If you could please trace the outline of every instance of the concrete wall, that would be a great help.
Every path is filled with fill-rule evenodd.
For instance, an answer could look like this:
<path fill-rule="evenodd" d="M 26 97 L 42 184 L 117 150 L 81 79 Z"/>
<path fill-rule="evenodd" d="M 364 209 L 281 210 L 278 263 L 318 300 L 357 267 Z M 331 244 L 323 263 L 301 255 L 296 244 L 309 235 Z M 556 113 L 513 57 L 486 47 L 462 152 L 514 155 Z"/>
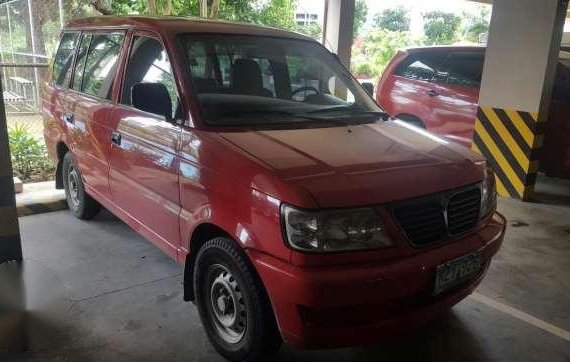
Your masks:
<path fill-rule="evenodd" d="M 557 37 L 559 45 L 565 13 L 560 11 L 561 0 L 503 0 L 494 2 L 492 14 L 490 31 L 482 83 L 480 102 L 481 106 L 492 106 L 502 108 L 508 108 L 531 112 L 538 112 L 545 87 L 551 80 L 553 72 L 546 72 L 552 67 L 551 59 L 557 50 L 552 47 L 553 39 Z"/>

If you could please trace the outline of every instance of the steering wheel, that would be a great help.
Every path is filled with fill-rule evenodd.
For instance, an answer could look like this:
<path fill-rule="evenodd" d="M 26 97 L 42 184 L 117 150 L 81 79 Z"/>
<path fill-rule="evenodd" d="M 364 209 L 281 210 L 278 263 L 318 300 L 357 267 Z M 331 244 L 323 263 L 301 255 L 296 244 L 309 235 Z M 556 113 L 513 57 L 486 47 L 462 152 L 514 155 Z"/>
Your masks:
<path fill-rule="evenodd" d="M 291 93 L 292 97 L 296 95 L 298 93 L 309 91 L 311 91 L 315 93 L 316 94 L 320 94 L 319 90 L 314 87 L 310 86 L 306 86 L 298 88 Z"/>

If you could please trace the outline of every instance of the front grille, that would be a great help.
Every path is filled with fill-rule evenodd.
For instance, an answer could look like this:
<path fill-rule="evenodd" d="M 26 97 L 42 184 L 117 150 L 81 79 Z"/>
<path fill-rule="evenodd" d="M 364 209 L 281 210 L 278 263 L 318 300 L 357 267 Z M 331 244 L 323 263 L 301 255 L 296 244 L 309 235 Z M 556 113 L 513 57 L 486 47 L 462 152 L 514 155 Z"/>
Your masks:
<path fill-rule="evenodd" d="M 467 231 L 476 226 L 479 214 L 481 200 L 479 187 L 453 195 L 449 200 L 447 207 L 448 230 L 451 235 L 460 234 Z"/>
<path fill-rule="evenodd" d="M 391 205 L 392 213 L 408 239 L 414 246 L 425 246 L 468 231 L 476 226 L 479 218 L 480 200 L 480 188 L 478 184 L 462 188 L 451 190 L 414 199 L 397 202 Z"/>

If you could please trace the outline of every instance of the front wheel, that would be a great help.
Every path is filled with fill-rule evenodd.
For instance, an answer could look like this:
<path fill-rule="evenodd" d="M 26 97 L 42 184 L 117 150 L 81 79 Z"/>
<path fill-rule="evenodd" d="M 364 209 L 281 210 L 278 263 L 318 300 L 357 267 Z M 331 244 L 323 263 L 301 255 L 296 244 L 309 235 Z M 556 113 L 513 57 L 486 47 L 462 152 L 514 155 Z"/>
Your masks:
<path fill-rule="evenodd" d="M 243 251 L 229 238 L 220 237 L 210 240 L 204 244 L 198 253 L 194 269 L 194 283 L 196 302 L 203 325 L 211 342 L 219 353 L 229 360 L 234 361 L 265 361 L 278 350 L 281 343 L 281 339 L 269 301 L 264 288 L 256 273 Z"/>
<path fill-rule="evenodd" d="M 64 185 L 67 202 L 70 210 L 77 218 L 87 220 L 92 218 L 99 213 L 101 206 L 85 192 L 85 187 L 79 170 L 71 153 L 69 151 L 64 155 L 62 168 Z"/>

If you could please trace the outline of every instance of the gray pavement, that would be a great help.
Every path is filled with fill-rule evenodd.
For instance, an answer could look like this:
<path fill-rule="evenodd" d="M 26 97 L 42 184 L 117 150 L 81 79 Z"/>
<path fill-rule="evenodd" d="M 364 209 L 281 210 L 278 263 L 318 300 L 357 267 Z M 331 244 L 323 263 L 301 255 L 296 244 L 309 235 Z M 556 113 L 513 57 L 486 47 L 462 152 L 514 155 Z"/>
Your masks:
<path fill-rule="evenodd" d="M 61 315 L 53 320 L 41 313 L 32 314 L 29 319 L 35 333 L 30 345 L 31 352 L 8 358 L 17 360 L 93 361 L 222 361 L 206 338 L 194 305 L 182 301 L 182 268 L 116 218 L 105 211 L 92 221 L 77 221 L 67 210 L 20 218 L 25 260 L 43 276 L 53 274 L 62 286 Z M 563 338 L 570 327 L 570 206 L 522 203 L 517 201 L 501 199 L 499 209 L 508 216 L 510 226 L 502 249 L 494 261 L 487 277 L 476 293 L 498 305 L 481 302 L 481 298 L 468 298 L 440 319 L 413 333 L 405 340 L 380 343 L 374 347 L 321 351 L 300 351 L 287 346 L 282 347 L 277 359 L 285 361 L 570 361 L 570 339 Z"/>

